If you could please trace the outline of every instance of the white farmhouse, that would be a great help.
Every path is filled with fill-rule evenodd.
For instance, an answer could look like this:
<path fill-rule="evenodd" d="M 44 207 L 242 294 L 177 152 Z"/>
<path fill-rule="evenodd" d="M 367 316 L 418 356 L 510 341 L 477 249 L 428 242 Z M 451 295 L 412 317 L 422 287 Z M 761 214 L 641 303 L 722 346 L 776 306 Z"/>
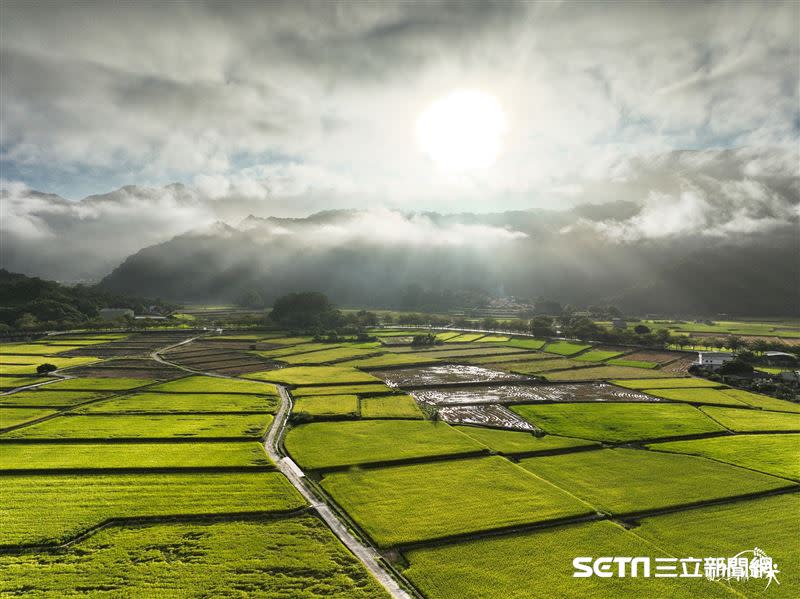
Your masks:
<path fill-rule="evenodd" d="M 724 364 L 734 359 L 733 354 L 724 352 L 709 352 L 703 351 L 698 353 L 698 360 L 693 364 L 711 370 L 715 370 L 719 368 Z"/>

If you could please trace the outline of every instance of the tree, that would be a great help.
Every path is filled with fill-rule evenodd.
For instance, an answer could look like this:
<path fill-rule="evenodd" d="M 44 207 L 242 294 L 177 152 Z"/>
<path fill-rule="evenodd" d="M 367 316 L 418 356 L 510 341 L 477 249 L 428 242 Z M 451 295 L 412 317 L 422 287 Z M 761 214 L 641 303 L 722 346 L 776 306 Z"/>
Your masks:
<path fill-rule="evenodd" d="M 58 369 L 57 366 L 50 363 L 45 363 L 38 365 L 36 370 L 37 374 L 47 374 L 54 371 Z"/>
<path fill-rule="evenodd" d="M 553 325 L 553 319 L 546 316 L 537 316 L 532 319 L 530 329 L 532 334 L 542 337 L 552 337 L 556 334 Z"/>
<path fill-rule="evenodd" d="M 340 315 L 325 295 L 319 292 L 302 292 L 288 294 L 279 298 L 274 302 L 272 310 L 269 315 L 269 319 L 282 326 L 289 327 L 304 328 L 335 327 L 340 319 Z"/>
<path fill-rule="evenodd" d="M 241 294 L 235 301 L 236 304 L 247 308 L 260 309 L 265 307 L 265 303 L 260 293 L 254 289 L 248 289 Z"/>
<path fill-rule="evenodd" d="M 744 345 L 743 341 L 740 337 L 736 336 L 729 336 L 726 345 L 730 349 L 735 353 Z"/>
<path fill-rule="evenodd" d="M 495 330 L 499 328 L 499 322 L 495 319 L 491 317 L 487 317 L 482 320 L 482 328 L 486 330 Z"/>
<path fill-rule="evenodd" d="M 752 374 L 754 370 L 753 366 L 741 360 L 735 359 L 722 365 L 717 372 L 724 375 L 730 374 L 743 375 Z"/>
<path fill-rule="evenodd" d="M 648 326 L 641 324 L 635 326 L 634 331 L 636 334 L 643 335 L 648 334 L 652 331 L 651 330 Z"/>

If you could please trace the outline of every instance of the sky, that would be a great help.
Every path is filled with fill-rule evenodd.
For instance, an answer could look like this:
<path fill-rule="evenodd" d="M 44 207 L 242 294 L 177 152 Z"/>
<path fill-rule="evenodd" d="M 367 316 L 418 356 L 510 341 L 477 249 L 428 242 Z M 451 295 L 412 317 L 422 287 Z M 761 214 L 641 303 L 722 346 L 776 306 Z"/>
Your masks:
<path fill-rule="evenodd" d="M 147 234 L 149 242 L 219 218 L 234 223 L 248 214 L 301 216 L 325 209 L 360 208 L 453 213 L 535 209 L 564 210 L 579 204 L 625 200 L 641 204 L 643 217 L 598 225 L 601 233 L 621 240 L 709 229 L 718 233 L 763 230 L 797 217 L 800 122 L 800 3 L 794 2 L 306 2 L 24 2 L 5 0 L 0 4 L 0 168 L 6 232 L 62 236 L 90 219 Z M 420 144 L 419 119 L 459 89 L 486 94 L 502 113 L 502 131 L 490 163 L 452 170 Z M 445 153 L 458 151 L 460 134 L 480 130 L 486 119 L 449 128 L 457 141 L 445 140 Z M 446 104 L 434 121 L 453 113 Z M 66 199 L 38 196 L 34 190 Z"/>

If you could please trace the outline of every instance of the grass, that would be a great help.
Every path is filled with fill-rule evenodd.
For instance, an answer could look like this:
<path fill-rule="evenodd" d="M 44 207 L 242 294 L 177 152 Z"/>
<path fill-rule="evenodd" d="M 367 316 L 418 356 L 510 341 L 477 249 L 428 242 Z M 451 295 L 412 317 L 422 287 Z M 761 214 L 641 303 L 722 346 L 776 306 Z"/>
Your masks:
<path fill-rule="evenodd" d="M 730 430 L 738 432 L 771 431 L 800 432 L 800 414 L 764 411 L 760 410 L 706 406 L 699 409 Z"/>
<path fill-rule="evenodd" d="M 623 352 L 615 351 L 591 350 L 575 358 L 576 360 L 594 362 L 602 362 L 616 357 L 622 355 Z"/>
<path fill-rule="evenodd" d="M 370 463 L 483 451 L 484 447 L 446 424 L 427 421 L 401 420 L 362 420 L 350 422 L 311 423 L 298 426 L 288 431 L 285 438 L 286 449 L 301 466 L 312 469 L 338 467 Z"/>
<path fill-rule="evenodd" d="M 359 413 L 359 403 L 357 395 L 327 395 L 325 396 L 310 396 L 298 398 L 295 402 L 293 410 L 294 415 L 300 417 L 357 417 Z"/>
<path fill-rule="evenodd" d="M 655 362 L 646 361 L 638 360 L 616 359 L 608 360 L 608 364 L 618 366 L 627 367 L 648 369 L 652 369 L 656 368 L 660 365 Z"/>
<path fill-rule="evenodd" d="M 56 411 L 48 409 L 28 408 L 2 407 L 0 410 L 0 428 L 4 428 L 21 424 L 56 413 Z"/>
<path fill-rule="evenodd" d="M 626 388 L 642 390 L 649 389 L 690 388 L 717 387 L 721 386 L 720 383 L 699 378 L 688 377 L 678 378 L 671 377 L 658 380 L 654 380 L 651 378 L 624 380 L 611 380 L 610 382 Z"/>
<path fill-rule="evenodd" d="M 766 410 L 793 412 L 800 412 L 800 403 L 796 403 L 746 391 L 737 389 L 726 389 L 720 389 L 721 393 L 728 397 L 748 405 Z"/>
<path fill-rule="evenodd" d="M 273 396 L 266 396 L 235 394 L 180 394 L 158 393 L 139 393 L 131 395 L 116 397 L 87 405 L 75 411 L 86 413 L 141 413 L 164 412 L 174 413 L 189 412 L 274 412 L 277 406 L 277 398 Z"/>
<path fill-rule="evenodd" d="M 129 518 L 134 517 L 294 510 L 306 503 L 281 473 L 273 472 L 252 473 L 115 474 L 79 475 L 13 475 L 3 477 L 3 501 L 0 505 L 0 545 L 62 542 L 110 518 Z"/>
<path fill-rule="evenodd" d="M 564 455 L 527 458 L 520 461 L 521 466 L 563 488 L 600 509 L 616 515 L 669 507 L 782 488 L 792 485 L 785 480 L 693 456 L 629 449 L 606 449 Z"/>
<path fill-rule="evenodd" d="M 538 405 L 520 405 L 511 407 L 512 411 L 548 433 L 596 440 L 620 442 L 713 432 L 723 432 L 723 428 L 691 406 L 678 404 L 636 403 L 569 403 Z"/>
<path fill-rule="evenodd" d="M 771 435 L 740 435 L 715 438 L 661 443 L 648 445 L 654 450 L 688 454 L 701 456 L 788 478 L 800 479 L 800 435 L 784 434 L 775 434 Z"/>
<path fill-rule="evenodd" d="M 83 444 L 79 443 L 57 444 L 4 443 L 0 452 L 0 470 L 27 468 L 36 469 L 52 469 L 149 468 L 222 467 L 227 466 L 267 466 L 271 465 L 262 445 L 254 440 L 249 442 L 143 443 Z"/>
<path fill-rule="evenodd" d="M 191 376 L 186 378 L 178 379 L 157 385 L 149 389 L 153 391 L 206 393 L 240 393 L 278 395 L 275 387 L 267 384 L 228 378 L 201 376 Z"/>
<path fill-rule="evenodd" d="M 549 353 L 553 353 L 566 356 L 571 356 L 590 348 L 590 345 L 570 343 L 570 342 L 559 341 L 559 342 L 548 343 L 544 350 Z"/>
<path fill-rule="evenodd" d="M 23 595 L 60 597 L 76 594 L 75 589 L 83 589 L 80 594 L 125 597 L 205 596 L 210 597 L 304 597 L 309 599 L 327 597 L 363 599 L 388 598 L 388 594 L 318 518 L 310 516 L 230 522 L 163 523 L 146 526 L 120 526 L 101 531 L 80 543 L 75 549 L 64 553 L 32 553 L 0 556 L 0 595 Z"/>
<path fill-rule="evenodd" d="M 509 454 L 557 450 L 567 448 L 596 445 L 594 442 L 551 435 L 536 437 L 532 433 L 526 432 L 471 426 L 457 426 L 455 428 L 486 446 L 493 451 L 505 454 Z"/>
<path fill-rule="evenodd" d="M 596 367 L 548 373 L 544 375 L 547 380 L 558 381 L 597 380 L 622 379 L 627 377 L 638 378 L 643 375 L 642 369 L 620 366 L 600 366 Z M 647 375 L 654 378 L 666 377 L 670 377 L 670 374 L 657 370 L 651 370 Z"/>
<path fill-rule="evenodd" d="M 41 388 L 43 390 L 52 391 L 65 389 L 70 390 L 95 391 L 123 391 L 151 384 L 153 380 L 130 378 L 72 378 L 49 384 Z"/>
<path fill-rule="evenodd" d="M 682 389 L 646 389 L 644 392 L 653 396 L 674 401 L 727 405 L 742 407 L 747 405 L 724 393 L 720 390 L 711 388 L 684 388 Z"/>
<path fill-rule="evenodd" d="M 255 415 L 121 415 L 63 416 L 3 434 L 4 439 L 85 439 L 162 438 L 178 437 L 185 438 L 241 438 L 262 436 L 272 420 L 272 416 L 267 414 Z"/>
<path fill-rule="evenodd" d="M 767 582 L 764 578 L 745 581 L 732 581 L 730 585 L 733 589 L 750 597 L 769 596 L 800 597 L 800 574 L 796 566 L 800 561 L 800 545 L 797 541 L 797 516 L 800 511 L 800 496 L 796 494 L 786 494 L 725 505 L 721 505 L 643 519 L 640 526 L 633 530 L 637 535 L 668 551 L 673 555 L 688 556 L 712 556 L 731 557 L 744 550 L 751 550 L 755 547 L 762 548 L 773 560 L 780 572 L 777 576 L 780 586 L 774 583 L 765 591 Z"/>
<path fill-rule="evenodd" d="M 376 393 L 391 393 L 393 389 L 381 383 L 379 384 L 362 384 L 348 385 L 326 386 L 303 386 L 292 390 L 292 396 L 297 397 L 323 395 L 354 394 L 358 395 Z"/>
<path fill-rule="evenodd" d="M 349 366 L 325 366 L 307 367 L 299 366 L 276 370 L 259 372 L 247 374 L 245 378 L 295 385 L 331 384 L 342 383 L 381 382 L 377 378 Z"/>
<path fill-rule="evenodd" d="M 627 598 L 660 596 L 681 599 L 733 597 L 720 586 L 702 579 L 682 578 L 678 579 L 662 578 L 655 580 L 641 577 L 587 578 L 573 578 L 572 558 L 579 556 L 641 556 L 664 557 L 668 555 L 615 523 L 602 521 L 591 523 L 492 537 L 417 549 L 404 553 L 409 565 L 404 574 L 428 599 L 461 599 L 465 597 L 479 597 L 489 599 L 548 599 L 552 597 Z M 678 531 L 687 536 L 685 528 L 678 522 Z M 713 550 L 707 555 L 717 555 Z"/>
<path fill-rule="evenodd" d="M 546 340 L 526 338 L 512 338 L 510 341 L 503 343 L 503 345 L 516 348 L 539 350 L 547 344 Z"/>
<path fill-rule="evenodd" d="M 40 390 L 22 391 L 6 395 L 0 396 L 0 406 L 52 407 L 60 407 L 71 406 L 92 399 L 102 397 L 107 394 L 103 392 L 81 391 L 47 391 L 45 387 Z"/>
<path fill-rule="evenodd" d="M 413 397 L 406 395 L 388 395 L 361 399 L 361 414 L 363 418 L 373 418 L 424 419 L 423 414 Z"/>
<path fill-rule="evenodd" d="M 353 470 L 330 474 L 324 477 L 321 484 L 380 547 L 384 547 L 474 532 L 586 514 L 591 511 L 586 505 L 501 457 L 494 456 L 481 459 L 463 460 L 367 470 Z"/>
<path fill-rule="evenodd" d="M 322 364 L 330 362 L 345 360 L 349 358 L 356 358 L 369 355 L 376 353 L 374 349 L 357 349 L 350 347 L 339 347 L 341 348 L 329 349 L 282 357 L 279 361 L 294 365 L 313 364 Z"/>
<path fill-rule="evenodd" d="M 366 369 L 416 364 L 432 364 L 439 361 L 439 352 L 430 352 L 426 353 L 405 353 L 397 354 L 389 353 L 377 356 L 352 360 L 340 363 L 341 366 L 354 367 Z"/>

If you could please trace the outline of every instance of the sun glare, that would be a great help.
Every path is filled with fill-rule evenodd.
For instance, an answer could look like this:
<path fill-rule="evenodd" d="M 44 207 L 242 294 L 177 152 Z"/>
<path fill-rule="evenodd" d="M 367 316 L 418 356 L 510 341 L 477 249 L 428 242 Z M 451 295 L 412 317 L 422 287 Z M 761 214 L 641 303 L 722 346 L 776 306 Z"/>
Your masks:
<path fill-rule="evenodd" d="M 445 169 L 458 171 L 485 168 L 493 164 L 500 153 L 503 135 L 506 129 L 506 120 L 504 112 L 498 100 L 490 94 L 477 90 L 461 90 L 453 92 L 431 104 L 418 118 L 416 130 L 419 146 L 436 164 Z"/>

